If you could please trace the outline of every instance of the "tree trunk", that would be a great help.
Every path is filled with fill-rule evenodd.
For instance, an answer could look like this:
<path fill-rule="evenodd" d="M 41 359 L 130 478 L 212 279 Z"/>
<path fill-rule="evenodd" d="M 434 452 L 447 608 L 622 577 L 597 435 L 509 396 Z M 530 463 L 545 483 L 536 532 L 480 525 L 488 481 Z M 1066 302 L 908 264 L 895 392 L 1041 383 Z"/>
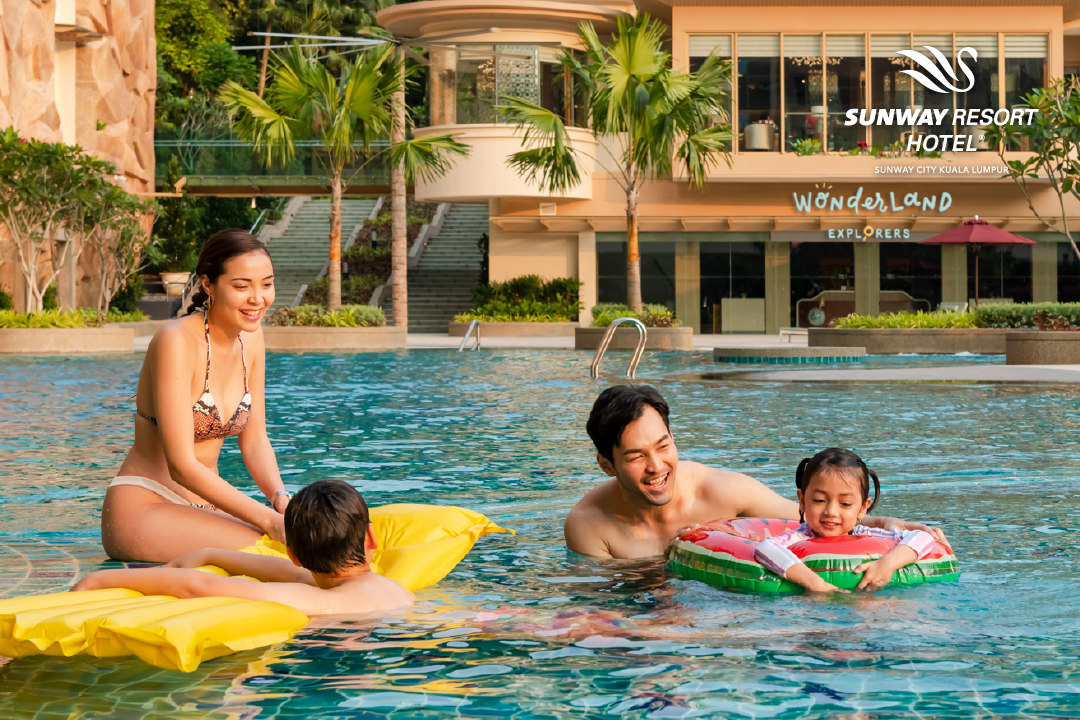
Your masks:
<path fill-rule="evenodd" d="M 341 252 L 342 198 L 342 169 L 335 169 L 332 179 L 332 198 L 330 220 L 330 238 L 328 280 L 328 310 L 333 311 L 341 309 Z"/>
<path fill-rule="evenodd" d="M 638 202 L 639 192 L 635 184 L 631 184 L 627 192 L 627 267 L 628 297 L 627 304 L 632 312 L 638 313 L 642 311 L 641 280 L 638 235 Z"/>
<path fill-rule="evenodd" d="M 268 21 L 266 31 L 267 35 L 265 38 L 264 47 L 261 56 L 259 82 L 258 83 L 258 95 L 261 99 L 264 95 L 266 82 L 269 53 L 269 46 L 271 43 L 271 38 L 268 34 L 272 32 L 272 21 Z"/>
<path fill-rule="evenodd" d="M 393 326 L 408 328 L 408 302 L 407 261 L 408 249 L 406 205 L 406 184 L 403 163 L 394 163 L 391 172 L 392 259 L 392 292 Z M 391 144 L 395 145 L 405 141 L 404 54 L 399 47 L 396 52 L 398 64 L 398 82 L 393 95 L 392 102 L 394 115 L 391 133 Z"/>

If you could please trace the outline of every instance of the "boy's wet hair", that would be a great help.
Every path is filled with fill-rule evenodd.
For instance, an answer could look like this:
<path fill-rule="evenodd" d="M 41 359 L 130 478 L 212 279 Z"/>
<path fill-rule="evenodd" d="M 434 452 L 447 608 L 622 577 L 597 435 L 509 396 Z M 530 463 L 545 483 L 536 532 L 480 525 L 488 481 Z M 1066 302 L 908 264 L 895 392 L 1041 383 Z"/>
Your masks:
<path fill-rule="evenodd" d="M 852 451 L 834 447 L 823 450 L 810 458 L 804 458 L 800 463 L 796 472 L 796 488 L 804 492 L 811 478 L 824 471 L 835 470 L 841 471 L 854 469 L 859 480 L 861 494 L 863 502 L 870 497 L 870 483 L 872 479 L 874 487 L 874 494 L 873 501 L 867 511 L 871 510 L 878 502 L 880 495 L 880 482 L 875 472 L 867 467 L 863 460 Z"/>
<path fill-rule="evenodd" d="M 627 425 L 639 418 L 647 407 L 652 407 L 661 417 L 669 430 L 669 408 L 666 402 L 656 389 L 648 385 L 618 385 L 604 390 L 595 401 L 587 423 L 586 430 L 600 455 L 613 462 L 613 447 L 618 444 Z"/>
<path fill-rule="evenodd" d="M 338 480 L 320 480 L 303 487 L 289 503 L 284 514 L 284 523 L 287 545 L 301 565 L 309 571 L 326 574 L 366 563 L 365 539 L 369 521 L 368 507 L 359 492 L 348 483 Z"/>

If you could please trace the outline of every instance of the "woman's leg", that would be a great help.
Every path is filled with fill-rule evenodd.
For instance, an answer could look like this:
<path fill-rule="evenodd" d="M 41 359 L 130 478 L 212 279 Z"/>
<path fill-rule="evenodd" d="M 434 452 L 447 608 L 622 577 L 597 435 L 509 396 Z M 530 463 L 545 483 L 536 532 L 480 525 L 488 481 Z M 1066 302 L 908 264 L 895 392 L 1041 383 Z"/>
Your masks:
<path fill-rule="evenodd" d="M 188 551 L 206 547 L 237 549 L 255 543 L 262 534 L 258 529 L 226 514 L 168 502 L 152 491 L 137 486 L 113 486 L 107 490 L 102 509 L 101 537 L 104 548 L 109 557 L 118 560 L 166 562 Z"/>

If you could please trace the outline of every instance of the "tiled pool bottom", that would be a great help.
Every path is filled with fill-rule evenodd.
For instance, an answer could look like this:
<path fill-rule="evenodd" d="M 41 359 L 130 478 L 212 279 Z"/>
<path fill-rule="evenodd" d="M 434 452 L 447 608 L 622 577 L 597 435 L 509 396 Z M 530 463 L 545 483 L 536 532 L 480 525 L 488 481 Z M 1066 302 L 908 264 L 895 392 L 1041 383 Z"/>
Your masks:
<path fill-rule="evenodd" d="M 1058 717 L 1080 715 L 1076 574 L 1080 458 L 1067 450 L 1075 438 L 1078 393 L 1070 388 L 981 385 L 719 383 L 691 379 L 717 368 L 708 355 L 648 354 L 638 380 L 657 383 L 672 403 L 673 430 L 683 458 L 750 473 L 790 497 L 794 466 L 808 453 L 832 443 L 856 448 L 883 477 L 883 512 L 941 522 L 962 561 L 960 583 L 887 590 L 874 596 L 768 598 L 736 595 L 666 576 L 654 563 L 602 564 L 569 554 L 562 546 L 561 520 L 574 501 L 599 478 L 583 426 L 594 395 L 618 375 L 590 382 L 587 353 L 486 351 L 463 356 L 435 351 L 363 356 L 270 356 L 271 436 L 290 487 L 325 477 L 349 478 L 376 504 L 399 501 L 455 503 L 481 510 L 519 535 L 486 537 L 444 583 L 423 593 L 417 609 L 375 620 L 319 621 L 283 645 L 208 662 L 192 675 L 159 671 L 132 660 L 24 658 L 0 666 L 0 718 L 207 718 L 950 717 Z M 108 478 L 128 444 L 136 362 L 22 361 L 0 367 L 2 508 L 0 596 L 59 589 L 104 557 L 96 543 L 97 510 Z M 220 467 L 227 477 L 244 477 L 234 441 Z M 932 359 L 868 359 L 866 366 L 895 367 L 933 363 Z"/>

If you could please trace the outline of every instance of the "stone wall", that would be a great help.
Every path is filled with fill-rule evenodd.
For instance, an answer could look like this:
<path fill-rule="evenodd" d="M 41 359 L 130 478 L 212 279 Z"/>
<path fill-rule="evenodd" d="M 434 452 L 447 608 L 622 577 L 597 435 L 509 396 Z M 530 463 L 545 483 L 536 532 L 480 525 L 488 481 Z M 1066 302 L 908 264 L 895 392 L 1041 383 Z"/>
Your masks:
<path fill-rule="evenodd" d="M 156 47 L 154 33 L 154 0 L 0 0 L 0 128 L 14 126 L 21 135 L 50 142 L 71 141 L 117 166 L 116 182 L 129 192 L 144 194 L 154 191 L 153 129 L 156 79 Z M 13 295 L 17 309 L 23 309 L 23 283 L 6 230 L 0 225 L 0 286 Z M 97 296 L 96 274 L 85 256 L 74 279 L 78 283 L 77 304 L 93 305 Z M 74 85 L 57 70 L 57 46 L 75 48 Z M 66 122 L 74 128 L 74 138 L 63 138 L 63 107 L 74 108 Z M 65 4 L 69 14 L 74 3 L 74 27 L 69 19 L 58 23 L 58 4 Z"/>

